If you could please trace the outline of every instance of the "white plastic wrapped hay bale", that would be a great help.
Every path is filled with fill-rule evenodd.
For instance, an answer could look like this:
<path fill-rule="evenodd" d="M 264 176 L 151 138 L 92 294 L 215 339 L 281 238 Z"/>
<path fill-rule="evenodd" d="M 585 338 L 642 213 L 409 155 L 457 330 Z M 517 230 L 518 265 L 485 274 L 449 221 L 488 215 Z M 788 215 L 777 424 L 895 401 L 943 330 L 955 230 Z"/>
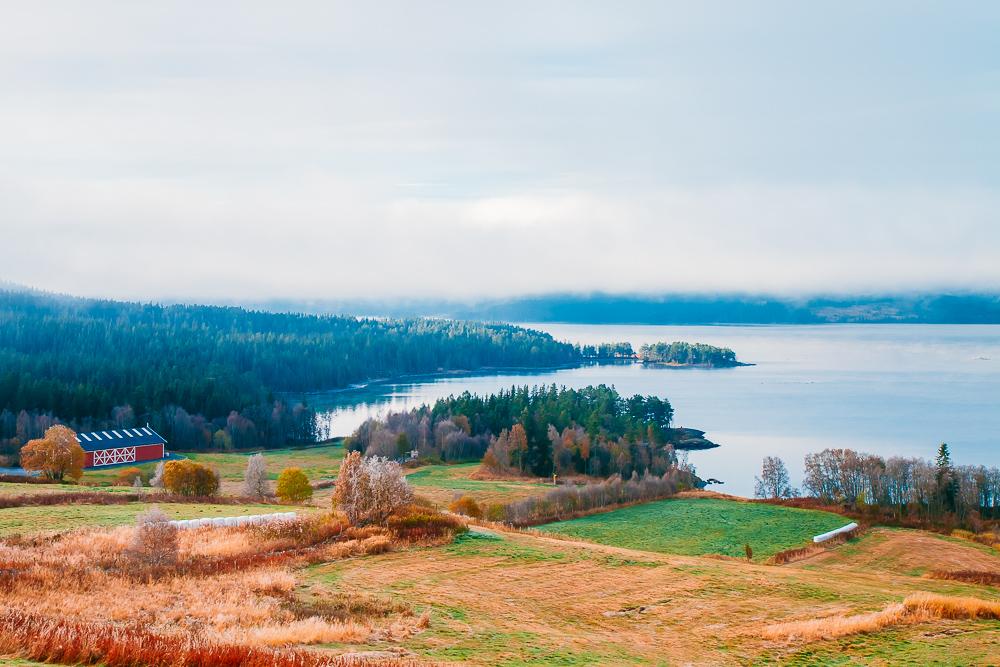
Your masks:
<path fill-rule="evenodd" d="M 852 531 L 858 527 L 858 523 L 852 522 L 842 527 L 813 537 L 813 543 L 822 543 L 838 535 Z"/>

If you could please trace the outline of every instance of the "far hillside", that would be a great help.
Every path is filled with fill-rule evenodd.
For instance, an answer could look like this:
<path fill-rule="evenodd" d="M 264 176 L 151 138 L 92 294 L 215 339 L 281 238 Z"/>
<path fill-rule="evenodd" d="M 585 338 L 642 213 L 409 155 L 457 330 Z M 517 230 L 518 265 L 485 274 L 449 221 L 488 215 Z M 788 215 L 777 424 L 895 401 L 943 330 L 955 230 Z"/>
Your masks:
<path fill-rule="evenodd" d="M 14 458 L 19 447 L 58 420 L 82 431 L 149 423 L 170 442 L 171 449 L 189 450 L 270 447 L 315 439 L 314 420 L 308 405 L 282 400 L 283 393 L 335 389 L 370 380 L 412 374 L 496 368 L 539 368 L 578 362 L 579 350 L 544 333 L 510 325 L 423 319 L 392 320 L 261 312 L 232 307 L 150 304 L 76 298 L 29 291 L 0 291 L 0 457 Z"/>

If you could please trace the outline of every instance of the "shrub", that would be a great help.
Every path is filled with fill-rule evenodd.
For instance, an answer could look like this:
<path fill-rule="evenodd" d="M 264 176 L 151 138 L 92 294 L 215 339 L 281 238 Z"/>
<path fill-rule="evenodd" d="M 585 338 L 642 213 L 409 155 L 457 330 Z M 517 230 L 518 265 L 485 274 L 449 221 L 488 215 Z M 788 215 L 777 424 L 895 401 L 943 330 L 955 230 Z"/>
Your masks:
<path fill-rule="evenodd" d="M 490 521 L 497 522 L 503 522 L 506 517 L 506 506 L 500 503 L 492 503 L 487 506 L 485 513 L 485 518 Z"/>
<path fill-rule="evenodd" d="M 464 495 L 453 501 L 449 506 L 449 510 L 455 513 L 460 514 L 474 518 L 482 518 L 483 514 L 483 510 L 474 498 L 469 495 Z"/>
<path fill-rule="evenodd" d="M 262 498 L 270 496 L 271 494 L 270 484 L 267 477 L 265 460 L 263 455 L 259 453 L 253 455 L 248 459 L 244 478 L 244 492 L 246 496 Z"/>
<path fill-rule="evenodd" d="M 143 564 L 154 567 L 164 567 L 176 564 L 178 553 L 178 529 L 170 523 L 169 518 L 158 507 L 154 507 L 139 515 L 136 520 L 137 528 L 129 551 L 132 556 Z"/>
<path fill-rule="evenodd" d="M 220 483 L 217 473 L 208 466 L 187 459 L 179 461 L 167 461 L 164 467 L 163 480 L 164 488 L 173 493 L 186 496 L 213 496 L 218 492 Z"/>
<path fill-rule="evenodd" d="M 137 467 L 127 467 L 119 470 L 116 476 L 114 483 L 115 486 L 129 486 L 133 485 L 136 478 L 142 478 L 142 471 Z"/>
<path fill-rule="evenodd" d="M 626 481 L 617 476 L 597 483 L 589 483 L 583 486 L 562 486 L 540 496 L 534 496 L 509 504 L 505 508 L 503 521 L 516 526 L 535 525 L 582 515 L 600 508 L 661 499 L 674 495 L 679 487 L 678 480 L 684 474 L 672 469 L 661 476 L 646 474 L 641 477 L 637 475 Z"/>
<path fill-rule="evenodd" d="M 280 474 L 277 481 L 276 494 L 282 501 L 291 502 L 302 502 L 312 497 L 313 490 L 307 477 L 301 469 L 296 467 L 291 467 L 283 470 Z"/>
<path fill-rule="evenodd" d="M 464 523 L 456 517 L 447 515 L 415 505 L 409 505 L 398 509 L 397 513 L 389 517 L 387 523 L 390 530 L 397 536 L 404 539 L 414 540 L 436 538 L 463 532 L 468 530 Z"/>
<path fill-rule="evenodd" d="M 359 452 L 350 452 L 342 462 L 337 480 L 337 484 L 333 500 L 334 506 L 340 508 L 353 525 L 363 525 L 371 523 L 385 524 L 389 517 L 399 508 L 411 501 L 412 494 L 401 468 L 396 462 L 377 456 L 362 458 Z"/>

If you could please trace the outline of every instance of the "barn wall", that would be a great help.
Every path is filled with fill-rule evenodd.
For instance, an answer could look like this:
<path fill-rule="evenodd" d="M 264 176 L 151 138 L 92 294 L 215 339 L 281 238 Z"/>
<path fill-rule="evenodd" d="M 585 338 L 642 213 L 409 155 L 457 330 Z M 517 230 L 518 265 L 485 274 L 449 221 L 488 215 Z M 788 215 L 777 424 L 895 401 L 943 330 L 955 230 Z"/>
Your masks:
<path fill-rule="evenodd" d="M 165 454 L 165 444 L 157 444 L 139 445 L 135 446 L 136 454 L 135 463 L 159 460 L 163 458 Z M 95 455 L 94 452 L 85 452 L 84 468 L 93 468 Z M 103 468 L 107 466 L 101 465 L 96 468 Z"/>
<path fill-rule="evenodd" d="M 163 458 L 163 444 L 152 444 L 150 445 L 137 446 L 136 451 L 136 462 L 157 460 Z"/>

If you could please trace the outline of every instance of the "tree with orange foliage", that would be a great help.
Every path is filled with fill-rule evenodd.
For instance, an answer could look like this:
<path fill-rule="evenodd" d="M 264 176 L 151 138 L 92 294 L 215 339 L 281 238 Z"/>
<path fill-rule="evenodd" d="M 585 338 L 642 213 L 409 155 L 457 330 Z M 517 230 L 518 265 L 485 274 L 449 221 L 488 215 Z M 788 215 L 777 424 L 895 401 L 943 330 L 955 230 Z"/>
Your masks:
<path fill-rule="evenodd" d="M 25 470 L 42 472 L 48 478 L 60 481 L 67 477 L 77 480 L 82 476 L 85 457 L 84 452 L 72 430 L 62 425 L 56 425 L 47 429 L 42 439 L 30 440 L 21 450 L 21 464 Z"/>
<path fill-rule="evenodd" d="M 176 461 L 167 461 L 164 467 L 163 480 L 164 488 L 174 494 L 190 496 L 213 496 L 219 491 L 220 481 L 217 472 L 208 466 L 188 459 Z"/>
<path fill-rule="evenodd" d="M 449 504 L 449 511 L 474 518 L 482 518 L 483 514 L 483 509 L 471 495 L 464 495 Z"/>

